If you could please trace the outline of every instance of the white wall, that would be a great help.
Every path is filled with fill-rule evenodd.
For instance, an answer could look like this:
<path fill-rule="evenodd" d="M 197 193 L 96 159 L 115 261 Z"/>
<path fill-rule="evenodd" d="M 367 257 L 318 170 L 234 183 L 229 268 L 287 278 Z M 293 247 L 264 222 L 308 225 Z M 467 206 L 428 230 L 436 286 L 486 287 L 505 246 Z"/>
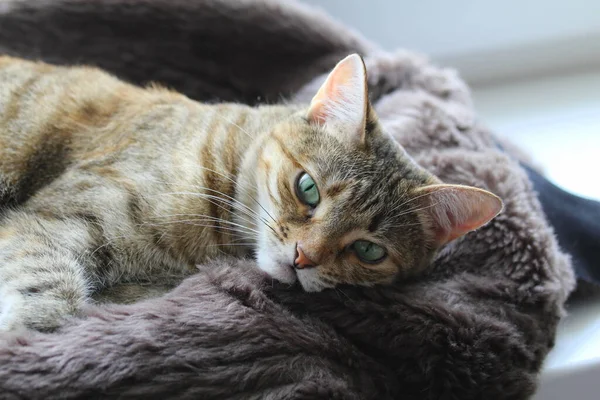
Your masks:
<path fill-rule="evenodd" d="M 304 0 L 304 2 L 317 6 L 328 11 L 339 19 L 357 28 L 370 38 L 388 49 L 407 47 L 419 49 L 436 57 L 496 48 L 513 47 L 524 43 L 544 41 L 567 37 L 591 34 L 600 32 L 600 1 L 592 0 L 504 0 L 500 1 L 480 0 L 321 0 Z"/>
<path fill-rule="evenodd" d="M 547 177 L 565 189 L 585 197 L 600 200 L 600 180 L 598 176 L 600 169 L 600 68 L 599 71 L 543 77 L 476 88 L 473 93 L 477 110 L 483 121 L 494 129 L 497 133 L 507 137 L 531 154 L 538 163 L 544 167 Z"/>
<path fill-rule="evenodd" d="M 600 68 L 600 1 L 594 0 L 428 0 L 395 1 L 388 0 L 304 0 L 327 11 L 342 21 L 355 27 L 370 39 L 389 50 L 401 47 L 416 49 L 429 55 L 435 60 L 458 67 L 466 80 L 473 84 L 486 84 L 491 81 L 510 80 L 519 76 L 554 73 L 570 69 L 585 69 L 593 65 Z"/>

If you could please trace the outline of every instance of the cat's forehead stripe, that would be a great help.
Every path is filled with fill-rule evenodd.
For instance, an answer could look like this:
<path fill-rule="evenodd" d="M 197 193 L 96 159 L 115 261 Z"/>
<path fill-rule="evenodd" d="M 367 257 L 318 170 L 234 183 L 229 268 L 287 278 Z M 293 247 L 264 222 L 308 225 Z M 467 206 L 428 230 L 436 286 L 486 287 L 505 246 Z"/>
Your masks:
<path fill-rule="evenodd" d="M 297 159 L 287 148 L 280 138 L 276 136 L 274 136 L 274 140 L 277 144 L 281 150 L 284 155 L 291 161 L 296 168 L 303 169 L 303 166 L 299 163 Z"/>
<path fill-rule="evenodd" d="M 377 214 L 372 218 L 371 222 L 368 227 L 369 232 L 374 232 L 377 230 L 383 219 L 383 215 L 381 214 Z"/>

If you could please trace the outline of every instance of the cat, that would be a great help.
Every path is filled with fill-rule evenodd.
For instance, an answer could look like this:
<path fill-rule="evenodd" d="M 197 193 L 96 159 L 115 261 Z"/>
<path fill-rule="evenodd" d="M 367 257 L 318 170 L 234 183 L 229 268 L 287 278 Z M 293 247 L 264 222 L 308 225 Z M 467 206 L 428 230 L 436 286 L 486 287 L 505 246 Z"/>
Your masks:
<path fill-rule="evenodd" d="M 278 105 L 201 104 L 161 87 L 138 88 L 90 66 L 62 67 L 3 56 L 0 62 L 0 331 L 22 328 L 53 330 L 66 317 L 78 313 L 95 292 L 120 282 L 181 277 L 193 272 L 196 265 L 224 253 L 241 257 L 252 256 L 265 275 L 287 284 L 299 283 L 305 291 L 318 291 L 341 284 L 362 285 L 386 284 L 422 271 L 441 246 L 489 222 L 503 209 L 502 201 L 490 192 L 473 187 L 446 184 L 416 164 L 394 140 L 384 133 L 368 98 L 365 64 L 356 53 L 337 63 L 308 106 Z"/>

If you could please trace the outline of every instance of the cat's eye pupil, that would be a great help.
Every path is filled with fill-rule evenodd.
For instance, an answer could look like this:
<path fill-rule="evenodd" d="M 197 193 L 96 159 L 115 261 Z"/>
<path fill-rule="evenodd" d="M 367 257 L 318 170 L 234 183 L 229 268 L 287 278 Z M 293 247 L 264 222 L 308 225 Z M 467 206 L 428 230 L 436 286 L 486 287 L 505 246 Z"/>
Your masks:
<path fill-rule="evenodd" d="M 386 252 L 384 248 L 372 242 L 364 240 L 356 240 L 351 246 L 351 248 L 359 259 L 364 262 L 371 263 L 376 263 L 381 261 L 386 257 Z"/>
<path fill-rule="evenodd" d="M 304 204 L 314 207 L 319 203 L 320 197 L 319 192 L 315 183 L 311 176 L 304 172 L 299 176 L 297 181 L 296 188 L 297 194 L 299 198 Z"/>

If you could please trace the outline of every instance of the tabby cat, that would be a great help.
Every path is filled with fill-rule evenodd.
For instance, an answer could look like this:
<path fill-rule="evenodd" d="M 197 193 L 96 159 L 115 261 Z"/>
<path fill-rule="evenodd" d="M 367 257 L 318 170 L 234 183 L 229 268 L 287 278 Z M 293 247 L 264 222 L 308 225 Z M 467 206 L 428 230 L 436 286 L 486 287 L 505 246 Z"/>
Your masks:
<path fill-rule="evenodd" d="M 204 105 L 157 86 L 145 89 L 128 85 L 99 70 L 86 67 L 60 67 L 0 56 L 0 330 L 28 327 L 45 330 L 55 328 L 65 316 L 77 313 L 96 291 L 120 282 L 181 276 L 191 273 L 197 264 L 224 253 L 236 256 L 254 255 L 259 268 L 276 280 L 291 284 L 298 281 L 305 291 L 318 291 L 340 284 L 369 285 L 388 282 L 421 271 L 442 245 L 490 221 L 502 208 L 501 200 L 489 192 L 471 187 L 445 184 L 415 164 L 395 141 L 384 133 L 368 100 L 365 65 L 358 55 L 348 56 L 335 67 L 308 107 L 283 105 L 252 107 L 235 104 Z"/>

